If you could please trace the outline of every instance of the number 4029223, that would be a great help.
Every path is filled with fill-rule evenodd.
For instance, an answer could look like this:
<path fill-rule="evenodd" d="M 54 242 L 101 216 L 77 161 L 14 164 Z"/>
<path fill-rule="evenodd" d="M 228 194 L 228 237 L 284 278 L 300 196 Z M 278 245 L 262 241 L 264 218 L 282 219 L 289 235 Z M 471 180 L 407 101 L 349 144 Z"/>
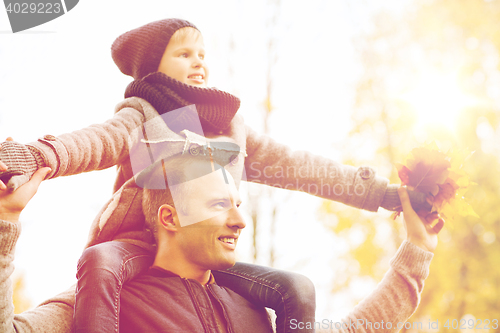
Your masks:
<path fill-rule="evenodd" d="M 62 10 L 60 2 L 56 2 L 52 3 L 48 2 L 46 3 L 9 3 L 6 8 L 6 10 L 10 15 L 10 13 L 21 14 L 26 14 L 30 13 L 32 14 L 36 13 L 43 14 L 59 14 Z"/>
<path fill-rule="evenodd" d="M 454 329 L 486 329 L 484 330 L 491 329 L 496 329 L 499 327 L 498 323 L 498 319 L 491 319 L 493 320 L 487 319 L 483 320 L 479 319 L 473 320 L 475 319 L 467 319 L 469 320 L 463 319 L 459 320 L 455 319 L 452 320 L 448 319 L 443 326 L 449 329 L 453 328 Z"/>

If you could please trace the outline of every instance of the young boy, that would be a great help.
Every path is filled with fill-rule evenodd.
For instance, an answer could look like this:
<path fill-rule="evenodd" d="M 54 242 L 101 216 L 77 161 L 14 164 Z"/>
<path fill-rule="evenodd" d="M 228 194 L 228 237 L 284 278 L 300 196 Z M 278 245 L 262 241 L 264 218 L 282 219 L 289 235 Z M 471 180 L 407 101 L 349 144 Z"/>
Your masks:
<path fill-rule="evenodd" d="M 0 157 L 10 168 L 3 176 L 9 188 L 14 189 L 27 181 L 36 170 L 44 166 L 50 166 L 52 170 L 49 178 L 102 169 L 118 164 L 118 174 L 113 198 L 95 220 L 88 246 L 99 244 L 86 250 L 79 263 L 75 323 L 77 331 L 118 331 L 119 295 L 122 284 L 150 265 L 153 242 L 142 212 L 142 190 L 134 183 L 134 157 L 131 151 L 155 149 L 164 151 L 168 155 L 183 153 L 216 155 L 203 138 L 210 142 L 229 142 L 240 148 L 236 151 L 221 149 L 224 156 L 228 155 L 228 170 L 238 184 L 246 170 L 246 180 L 284 188 L 304 191 L 359 208 L 375 211 L 381 206 L 392 210 L 400 205 L 396 186 L 388 186 L 388 180 L 376 176 L 372 169 L 365 167 L 357 169 L 305 152 L 292 152 L 289 148 L 251 130 L 236 113 L 239 107 L 239 98 L 214 88 L 207 88 L 208 68 L 204 60 L 203 40 L 197 28 L 189 22 L 176 19 L 168 19 L 151 23 L 126 33 L 116 39 L 112 47 L 113 59 L 121 71 L 135 79 L 127 88 L 124 101 L 117 105 L 115 116 L 108 122 L 58 137 L 47 136 L 27 146 L 12 142 L 3 142 Z M 228 286 L 249 299 L 276 310 L 278 332 L 290 331 L 289 320 L 314 321 L 314 292 L 309 281 L 303 277 L 253 265 L 237 264 L 233 269 L 215 275 L 219 284 Z M 143 142 L 134 142 L 129 139 L 137 129 L 152 123 Z M 188 109 L 178 109 L 195 104 L 198 118 L 193 120 Z"/>

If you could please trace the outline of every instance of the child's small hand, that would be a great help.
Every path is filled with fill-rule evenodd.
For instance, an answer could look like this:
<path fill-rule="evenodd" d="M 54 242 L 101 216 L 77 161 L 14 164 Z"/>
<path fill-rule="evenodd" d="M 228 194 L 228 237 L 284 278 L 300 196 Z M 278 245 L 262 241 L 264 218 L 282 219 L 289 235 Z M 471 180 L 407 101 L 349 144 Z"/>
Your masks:
<path fill-rule="evenodd" d="M 400 211 L 402 206 L 401 205 L 401 201 L 398 192 L 400 185 L 392 184 L 388 185 L 382 202 L 381 207 L 386 209 L 390 211 Z M 432 205 L 428 202 L 425 194 L 421 192 L 415 191 L 407 190 L 412 207 L 416 211 L 424 210 L 430 212 L 432 209 Z"/>
<path fill-rule="evenodd" d="M 0 144 L 0 160 L 2 163 L 0 171 L 0 190 L 4 191 L 5 190 L 15 191 L 19 187 L 29 181 L 34 172 L 44 166 L 43 158 L 40 156 L 37 157 L 33 151 L 28 146 L 13 141 L 10 137 L 4 142 Z"/>
<path fill-rule="evenodd" d="M 438 240 L 437 235 L 444 225 L 444 220 L 440 218 L 438 214 L 422 210 L 418 214 L 413 210 L 406 187 L 400 187 L 398 191 L 403 209 L 404 220 L 407 233 L 407 240 L 417 246 L 429 252 L 433 252 L 437 246 Z M 433 228 L 431 224 L 437 219 L 439 220 Z"/>
<path fill-rule="evenodd" d="M 432 205 L 427 201 L 427 197 L 425 193 L 420 192 L 416 191 L 412 191 L 407 189 L 407 192 L 413 209 L 418 212 L 422 210 L 425 211 L 430 212 L 432 209 Z"/>
<path fill-rule="evenodd" d="M 8 169 L 8 166 L 3 162 L 0 159 L 0 190 L 2 191 L 7 189 L 6 185 L 5 185 L 4 181 L 7 182 L 10 177 L 10 174 L 8 178 L 3 176 L 5 171 L 9 170 Z M 5 140 L 8 141 L 12 141 L 14 140 L 10 137 L 9 137 Z M 1 151 L 1 147 L 0 145 L 0 149 Z"/>
<path fill-rule="evenodd" d="M 1 161 L 0 162 L 0 172 L 2 172 L 7 171 L 8 167 Z M 2 191 L 7 189 L 6 185 L 4 183 L 2 178 L 0 176 L 0 190 L 2 190 Z"/>

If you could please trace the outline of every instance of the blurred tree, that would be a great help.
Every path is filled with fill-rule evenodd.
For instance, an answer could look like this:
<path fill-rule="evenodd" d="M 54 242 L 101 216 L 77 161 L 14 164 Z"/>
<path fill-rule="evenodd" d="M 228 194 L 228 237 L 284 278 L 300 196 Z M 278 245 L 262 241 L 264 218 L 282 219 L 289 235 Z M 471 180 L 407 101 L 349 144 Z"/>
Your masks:
<path fill-rule="evenodd" d="M 253 246 L 253 259 L 256 263 L 259 258 L 259 248 L 257 240 L 262 227 L 268 227 L 269 239 L 269 257 L 266 261 L 270 267 L 274 266 L 276 257 L 274 245 L 276 232 L 276 228 L 278 205 L 278 201 L 275 196 L 276 190 L 272 187 L 250 184 L 249 187 L 249 208 L 252 221 L 253 234 L 252 238 Z M 267 65 L 265 69 L 266 81 L 266 92 L 262 106 L 263 111 L 262 120 L 262 133 L 269 135 L 270 131 L 269 119 L 273 109 L 273 89 L 274 85 L 273 78 L 273 70 L 278 60 L 278 54 L 277 47 L 278 41 L 276 32 L 279 25 L 279 15 L 281 11 L 281 0 L 270 0 L 267 2 L 268 12 L 267 10 L 268 18 L 266 24 L 266 30 L 269 32 L 266 34 L 267 58 Z M 262 207 L 264 202 L 269 206 L 266 210 Z M 269 226 L 263 225 L 263 221 L 269 221 Z"/>
<path fill-rule="evenodd" d="M 404 13 L 395 15 L 385 11 L 377 13 L 368 29 L 355 40 L 363 70 L 357 86 L 355 107 L 352 114 L 353 128 L 349 138 L 343 143 L 345 163 L 377 165 L 379 174 L 389 176 L 392 183 L 399 183 L 394 163 L 403 161 L 412 148 L 434 140 L 445 153 L 448 149 L 476 151 L 464 167 L 477 185 L 466 194 L 480 218 L 458 218 L 451 224 L 447 224 L 440 235 L 440 241 L 418 310 L 410 320 L 428 323 L 428 319 L 439 320 L 441 329 L 451 332 L 459 330 L 442 328 L 447 319 L 475 318 L 478 328 L 486 328 L 484 320 L 498 318 L 500 311 L 500 212 L 497 208 L 500 191 L 500 69 L 499 63 L 500 45 L 500 1 L 463 0 L 459 1 L 445 0 L 423 1 L 413 1 Z M 323 210 L 325 220 L 332 214 L 337 215 L 333 230 L 348 240 L 350 250 L 345 257 L 346 264 L 358 268 L 348 271 L 343 279 L 337 281 L 332 290 L 338 291 L 355 284 L 358 275 L 368 275 L 379 281 L 387 267 L 387 255 L 391 255 L 404 236 L 402 222 L 346 208 L 336 203 L 324 201 Z"/>

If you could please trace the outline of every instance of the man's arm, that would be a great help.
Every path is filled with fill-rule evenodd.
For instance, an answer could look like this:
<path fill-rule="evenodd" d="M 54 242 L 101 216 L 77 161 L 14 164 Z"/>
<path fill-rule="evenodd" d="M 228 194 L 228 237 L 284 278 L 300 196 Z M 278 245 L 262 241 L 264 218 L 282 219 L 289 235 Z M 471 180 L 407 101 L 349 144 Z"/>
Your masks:
<path fill-rule="evenodd" d="M 21 231 L 19 220 L 19 215 L 36 191 L 39 185 L 50 169 L 45 168 L 37 171 L 29 182 L 22 186 L 15 192 L 0 191 L 0 332 L 24 332 L 37 333 L 41 332 L 60 333 L 71 333 L 74 299 L 74 287 L 45 302 L 34 309 L 15 316 L 12 298 L 13 291 L 10 277 L 14 269 L 13 263 L 15 247 Z M 0 171 L 5 170 L 5 166 L 0 163 Z"/>
<path fill-rule="evenodd" d="M 408 318 L 412 315 L 418 306 L 423 288 L 425 279 L 428 275 L 429 267 L 433 254 L 423 250 L 408 241 L 404 241 L 391 261 L 391 267 L 375 290 L 355 307 L 351 313 L 340 321 L 332 321 L 329 325 L 324 324 L 319 332 L 354 332 L 358 333 L 397 332 L 403 327 L 397 327 L 398 323 L 404 324 Z"/>
<path fill-rule="evenodd" d="M 335 322 L 331 322 L 328 327 L 322 326 L 329 332 L 396 332 L 400 330 L 406 321 L 414 312 L 418 306 L 425 281 L 429 273 L 429 266 L 433 256 L 433 252 L 437 245 L 437 234 L 443 226 L 444 222 L 440 218 L 435 226 L 431 227 L 431 220 L 435 220 L 437 216 L 433 215 L 427 218 L 418 216 L 412 208 L 405 188 L 400 188 L 399 193 L 403 207 L 407 239 L 401 246 L 395 256 L 391 261 L 391 267 L 377 287 L 372 293 L 356 306 L 350 314 L 335 326 Z"/>

